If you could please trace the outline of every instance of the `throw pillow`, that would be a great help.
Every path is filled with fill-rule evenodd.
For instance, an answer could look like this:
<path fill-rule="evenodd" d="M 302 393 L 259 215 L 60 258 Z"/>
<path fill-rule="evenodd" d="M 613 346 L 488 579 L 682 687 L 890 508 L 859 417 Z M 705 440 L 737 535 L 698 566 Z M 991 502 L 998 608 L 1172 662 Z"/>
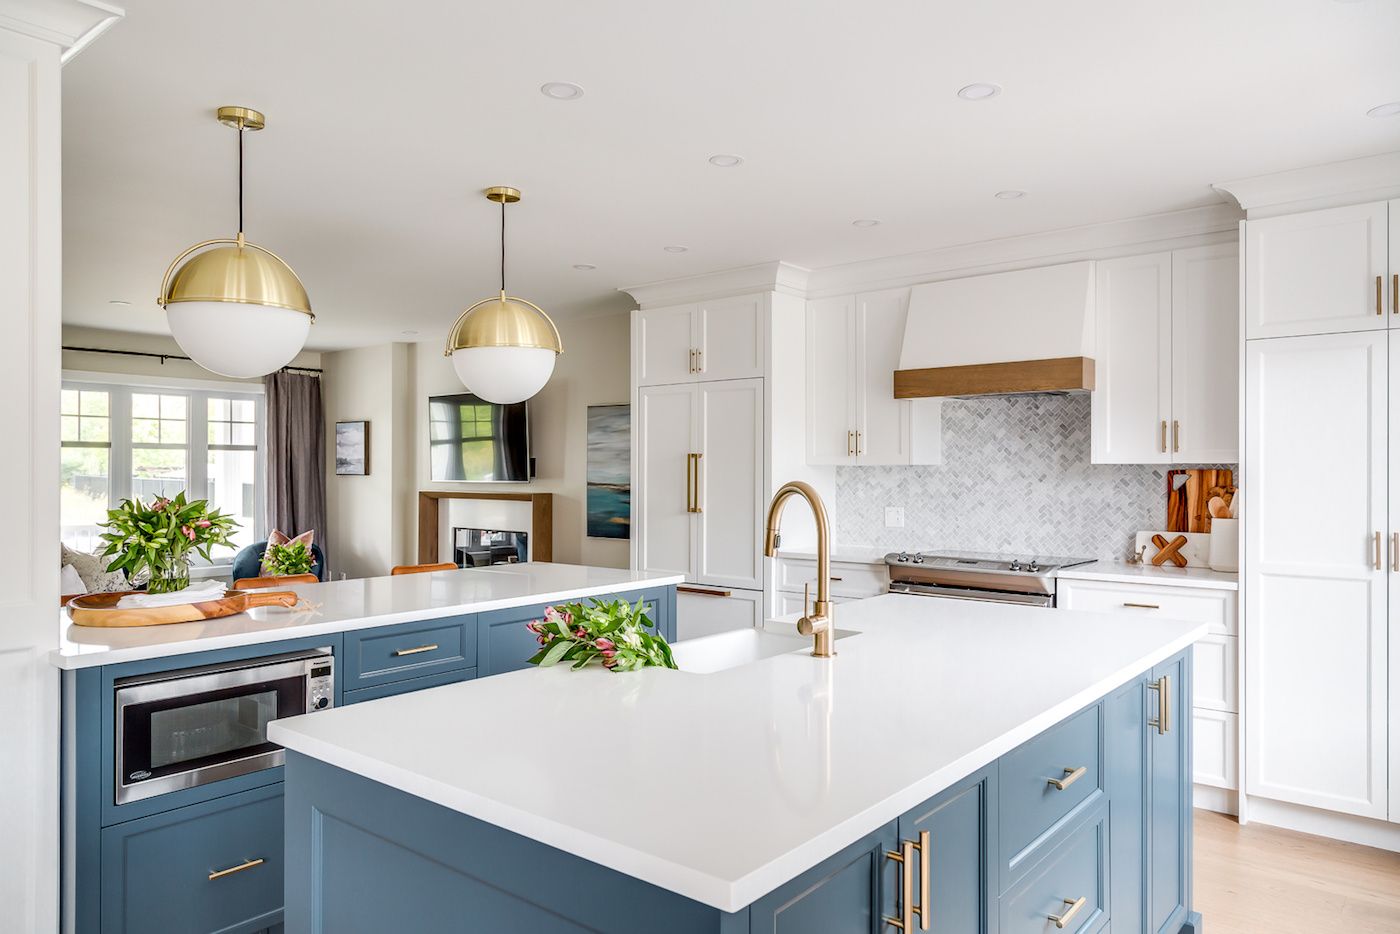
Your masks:
<path fill-rule="evenodd" d="M 274 528 L 269 535 L 267 544 L 269 549 L 275 545 L 284 545 L 296 542 L 303 542 L 309 551 L 313 547 L 315 530 L 310 530 L 299 534 L 293 538 Z M 268 564 L 267 552 L 265 549 L 260 566 L 260 573 L 264 576 L 271 576 L 272 572 Z"/>
<path fill-rule="evenodd" d="M 132 588 L 122 571 L 110 572 L 106 570 L 108 560 L 102 557 L 73 550 L 63 544 L 61 554 L 61 566 L 73 568 L 81 580 L 87 593 L 99 593 L 128 590 Z"/>
<path fill-rule="evenodd" d="M 86 587 L 73 565 L 62 566 L 60 584 L 60 595 L 86 594 Z"/>

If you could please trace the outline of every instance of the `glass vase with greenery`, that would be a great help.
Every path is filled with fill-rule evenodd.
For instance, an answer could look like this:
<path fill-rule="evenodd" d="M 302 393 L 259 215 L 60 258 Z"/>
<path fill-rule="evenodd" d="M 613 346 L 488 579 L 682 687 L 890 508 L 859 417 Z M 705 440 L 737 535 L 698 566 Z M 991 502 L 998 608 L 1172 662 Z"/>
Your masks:
<path fill-rule="evenodd" d="M 230 536 L 239 526 L 233 518 L 210 508 L 206 500 L 189 502 L 182 491 L 173 498 L 159 497 L 148 505 L 137 498 L 123 500 L 117 508 L 109 511 L 101 539 L 108 543 L 102 557 L 112 557 L 108 571 L 124 571 L 130 580 L 143 571 L 149 571 L 148 592 L 165 593 L 183 589 L 189 585 L 189 567 L 192 556 L 196 553 L 208 562 L 212 546 L 228 544 Z"/>
<path fill-rule="evenodd" d="M 267 547 L 264 558 L 263 566 L 272 576 L 301 575 L 311 573 L 314 562 L 314 554 L 304 541 L 292 541 L 282 544 L 272 544 Z"/>

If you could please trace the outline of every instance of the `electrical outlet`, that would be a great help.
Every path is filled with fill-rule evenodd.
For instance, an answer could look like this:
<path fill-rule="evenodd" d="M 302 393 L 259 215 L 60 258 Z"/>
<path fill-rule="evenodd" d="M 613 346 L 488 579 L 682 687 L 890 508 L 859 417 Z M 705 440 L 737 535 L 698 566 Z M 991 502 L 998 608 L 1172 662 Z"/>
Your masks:
<path fill-rule="evenodd" d="M 886 506 L 884 512 L 884 523 L 886 528 L 904 528 L 904 511 L 902 507 Z"/>

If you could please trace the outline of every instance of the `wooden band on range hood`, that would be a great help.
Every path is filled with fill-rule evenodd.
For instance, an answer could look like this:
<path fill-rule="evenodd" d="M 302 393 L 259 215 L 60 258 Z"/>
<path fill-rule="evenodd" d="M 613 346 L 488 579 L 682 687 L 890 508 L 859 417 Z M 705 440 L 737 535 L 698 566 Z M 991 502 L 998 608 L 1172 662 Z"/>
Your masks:
<path fill-rule="evenodd" d="M 1046 392 L 1092 391 L 1095 387 L 1095 365 L 1092 357 L 1072 357 L 902 370 L 894 371 L 894 398 L 899 399 L 970 396 Z"/>

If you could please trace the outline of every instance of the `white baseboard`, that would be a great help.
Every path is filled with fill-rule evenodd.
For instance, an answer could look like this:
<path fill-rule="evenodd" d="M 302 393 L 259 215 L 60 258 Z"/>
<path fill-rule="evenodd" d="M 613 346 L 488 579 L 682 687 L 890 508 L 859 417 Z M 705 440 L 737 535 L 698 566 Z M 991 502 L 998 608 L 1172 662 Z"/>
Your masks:
<path fill-rule="evenodd" d="M 1195 784 L 1193 788 L 1193 804 L 1195 808 L 1202 809 L 1238 817 L 1238 795 L 1236 791 L 1202 784 Z"/>
<path fill-rule="evenodd" d="M 1253 796 L 1249 796 L 1247 802 L 1251 821 L 1396 852 L 1400 852 L 1400 825 L 1386 821 L 1347 815 Z"/>

